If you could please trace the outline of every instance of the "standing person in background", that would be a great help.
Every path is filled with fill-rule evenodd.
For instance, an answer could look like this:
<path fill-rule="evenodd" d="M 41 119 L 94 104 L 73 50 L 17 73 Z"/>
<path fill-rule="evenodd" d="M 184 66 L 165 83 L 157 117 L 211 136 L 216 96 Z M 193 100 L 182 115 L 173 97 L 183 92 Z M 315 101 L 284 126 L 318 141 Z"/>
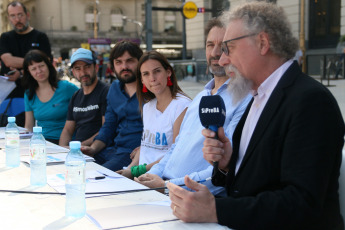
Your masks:
<path fill-rule="evenodd" d="M 135 43 L 126 40 L 116 43 L 111 52 L 109 58 L 111 64 L 118 79 L 113 82 L 109 90 L 107 97 L 107 107 L 105 115 L 105 122 L 98 134 L 95 138 L 91 146 L 82 146 L 81 150 L 83 153 L 95 158 L 96 162 L 107 168 L 115 171 L 119 170 L 131 163 L 130 155 L 133 150 L 140 145 L 141 136 L 143 129 L 142 120 L 140 112 L 138 100 L 136 94 L 137 87 L 136 78 L 136 74 L 138 62 L 143 53 L 139 46 Z"/>
<path fill-rule="evenodd" d="M 144 103 L 142 111 L 144 128 L 141 141 L 140 152 L 136 154 L 131 164 L 124 170 L 117 171 L 121 174 L 132 179 L 139 176 L 147 171 L 164 156 L 171 146 L 179 132 L 180 126 L 188 106 L 191 101 L 179 87 L 177 81 L 174 71 L 168 61 L 163 55 L 156 51 L 148 51 L 140 58 L 137 69 L 137 95 L 140 109 Z"/>
<path fill-rule="evenodd" d="M 0 47 L 1 69 L 0 75 L 7 76 L 9 81 L 16 81 L 16 88 L 9 94 L 7 98 L 24 98 L 24 90 L 21 85 L 21 80 L 24 56 L 29 50 L 38 49 L 44 52 L 50 59 L 52 62 L 51 47 L 47 35 L 31 27 L 29 23 L 30 15 L 24 4 L 18 1 L 12 1 L 7 6 L 7 12 L 8 18 L 13 30 L 2 34 L 0 40 Z M 24 112 L 22 115 L 18 115 L 16 121 L 19 126 L 24 126 Z M 6 74 L 11 70 L 16 70 L 14 74 L 8 75 Z"/>
<path fill-rule="evenodd" d="M 219 140 L 214 139 L 215 133 L 209 130 L 203 130 L 205 138 L 203 150 L 205 159 L 211 164 L 218 161 L 218 168 L 213 169 L 212 184 L 226 187 L 227 197 L 215 198 L 206 187 L 186 177 L 185 185 L 196 192 L 190 192 L 171 183 L 168 184 L 173 212 L 181 220 L 189 222 L 215 222 L 233 229 L 325 230 L 344 230 L 344 223 L 340 213 L 339 198 L 339 174 L 344 143 L 344 122 L 337 102 L 328 89 L 317 81 L 303 73 L 296 62 L 292 60 L 298 47 L 298 41 L 293 36 L 290 24 L 283 8 L 271 3 L 254 1 L 243 4 L 229 12 L 224 12 L 224 19 L 227 27 L 222 46 L 223 54 L 218 62 L 229 71 L 234 71 L 232 78 L 245 82 L 254 97 L 236 128 L 231 142 L 225 137 L 223 127 L 218 130 Z"/>
<path fill-rule="evenodd" d="M 37 121 L 37 125 L 42 127 L 43 133 L 45 139 L 58 145 L 61 133 L 66 121 L 68 105 L 72 96 L 78 89 L 78 87 L 68 81 L 60 80 L 58 79 L 56 70 L 47 56 L 42 51 L 36 50 L 31 50 L 25 55 L 23 67 L 24 73 L 22 80 L 23 86 L 26 90 L 24 95 L 25 105 L 25 128 L 32 132 L 36 119 Z"/>
<path fill-rule="evenodd" d="M 107 105 L 106 98 L 108 92 L 109 86 L 98 79 L 97 76 L 98 67 L 95 58 L 90 50 L 80 48 L 71 55 L 71 66 L 73 75 L 81 84 L 81 88 L 75 93 L 70 101 L 68 111 L 67 119 L 63 130 L 60 137 L 59 145 L 63 146 L 67 146 L 72 139 L 78 141 L 82 142 L 82 145 L 88 146 L 92 143 L 94 138 L 105 121 L 104 117 Z"/>

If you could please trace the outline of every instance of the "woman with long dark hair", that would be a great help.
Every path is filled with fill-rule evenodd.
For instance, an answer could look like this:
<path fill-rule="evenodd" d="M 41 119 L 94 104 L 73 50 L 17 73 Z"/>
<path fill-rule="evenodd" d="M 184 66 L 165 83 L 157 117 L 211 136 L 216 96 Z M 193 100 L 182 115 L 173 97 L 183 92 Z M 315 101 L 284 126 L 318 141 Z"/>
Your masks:
<path fill-rule="evenodd" d="M 137 95 L 143 118 L 144 127 L 140 149 L 140 152 L 136 154 L 131 164 L 129 165 L 127 170 L 120 170 L 119 173 L 129 178 L 137 177 L 149 170 L 152 166 L 160 160 L 170 148 L 179 132 L 180 126 L 182 122 L 184 115 L 191 100 L 178 86 L 176 77 L 172 67 L 163 55 L 156 51 L 148 51 L 142 55 L 138 63 L 137 72 Z"/>
<path fill-rule="evenodd" d="M 22 82 L 24 89 L 26 90 L 24 95 L 25 105 L 25 128 L 32 132 L 33 127 L 36 119 L 37 125 L 42 127 L 44 137 L 49 141 L 58 144 L 60 135 L 65 123 L 69 102 L 74 92 L 78 90 L 77 86 L 67 81 L 58 79 L 56 71 L 46 54 L 38 50 L 31 50 L 25 55 L 24 59 L 23 68 L 24 72 Z"/>

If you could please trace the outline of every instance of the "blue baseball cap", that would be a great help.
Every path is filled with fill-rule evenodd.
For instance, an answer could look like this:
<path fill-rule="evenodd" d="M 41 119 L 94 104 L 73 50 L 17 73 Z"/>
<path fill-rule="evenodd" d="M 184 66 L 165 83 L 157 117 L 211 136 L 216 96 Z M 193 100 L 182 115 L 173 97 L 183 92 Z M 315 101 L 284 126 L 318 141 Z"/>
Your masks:
<path fill-rule="evenodd" d="M 81 61 L 85 62 L 89 64 L 96 63 L 95 59 L 91 51 L 83 48 L 80 48 L 72 54 L 71 59 L 71 67 L 77 61 Z"/>

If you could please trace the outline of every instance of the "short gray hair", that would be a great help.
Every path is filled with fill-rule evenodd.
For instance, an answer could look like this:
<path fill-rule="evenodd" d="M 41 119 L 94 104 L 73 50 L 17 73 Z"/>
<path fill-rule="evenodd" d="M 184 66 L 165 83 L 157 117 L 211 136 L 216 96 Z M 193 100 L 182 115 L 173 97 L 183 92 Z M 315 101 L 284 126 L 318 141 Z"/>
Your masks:
<path fill-rule="evenodd" d="M 270 41 L 270 48 L 272 52 L 278 56 L 286 59 L 290 59 L 294 57 L 295 53 L 298 49 L 298 41 L 293 35 L 291 30 L 291 26 L 282 7 L 278 7 L 277 5 L 271 3 L 263 2 L 250 2 L 239 6 L 229 12 L 224 12 L 222 16 L 223 23 L 227 25 L 229 22 L 237 20 L 241 20 L 244 25 L 244 29 L 250 34 L 259 33 L 263 31 L 267 33 L 269 37 Z"/>

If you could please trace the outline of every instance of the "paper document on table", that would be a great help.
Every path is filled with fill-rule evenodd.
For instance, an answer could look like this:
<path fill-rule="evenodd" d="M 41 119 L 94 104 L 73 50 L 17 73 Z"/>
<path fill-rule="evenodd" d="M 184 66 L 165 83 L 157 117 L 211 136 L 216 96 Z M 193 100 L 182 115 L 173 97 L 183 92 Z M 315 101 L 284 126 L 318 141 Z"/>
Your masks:
<path fill-rule="evenodd" d="M 26 136 L 30 134 L 27 129 L 20 127 L 18 127 L 20 136 L 22 139 L 25 135 Z M 5 139 L 5 131 L 6 127 L 1 127 L 0 130 L 0 139 Z M 32 133 L 31 134 L 32 136 Z"/>
<path fill-rule="evenodd" d="M 88 193 L 103 192 L 107 193 L 108 192 L 120 191 L 146 188 L 146 187 L 128 179 L 114 172 L 105 174 L 100 171 L 90 170 L 86 172 L 86 188 L 85 192 Z M 55 175 L 47 175 L 47 183 L 54 189 L 58 192 L 65 193 L 65 174 L 57 174 Z M 112 194 L 87 194 L 86 197 L 91 197 L 111 195 Z"/>
<path fill-rule="evenodd" d="M 67 155 L 67 153 L 57 153 L 55 154 L 47 154 L 47 165 L 59 164 L 64 163 Z M 30 165 L 30 156 L 26 155 L 27 156 L 21 156 L 21 161 Z M 85 160 L 88 162 L 94 161 L 94 158 L 90 157 L 91 156 L 84 155 Z"/>
<path fill-rule="evenodd" d="M 178 220 L 176 216 L 174 216 L 170 207 L 170 202 L 166 201 L 164 205 L 153 203 L 147 203 L 137 204 L 125 206 L 114 207 L 92 210 L 87 210 L 87 216 L 98 228 L 103 229 L 112 229 L 143 225 L 170 221 L 174 221 Z"/>
<path fill-rule="evenodd" d="M 16 86 L 15 82 L 13 81 L 7 81 L 8 77 L 2 76 L 0 76 L 0 105 L 5 99 L 12 91 Z"/>

